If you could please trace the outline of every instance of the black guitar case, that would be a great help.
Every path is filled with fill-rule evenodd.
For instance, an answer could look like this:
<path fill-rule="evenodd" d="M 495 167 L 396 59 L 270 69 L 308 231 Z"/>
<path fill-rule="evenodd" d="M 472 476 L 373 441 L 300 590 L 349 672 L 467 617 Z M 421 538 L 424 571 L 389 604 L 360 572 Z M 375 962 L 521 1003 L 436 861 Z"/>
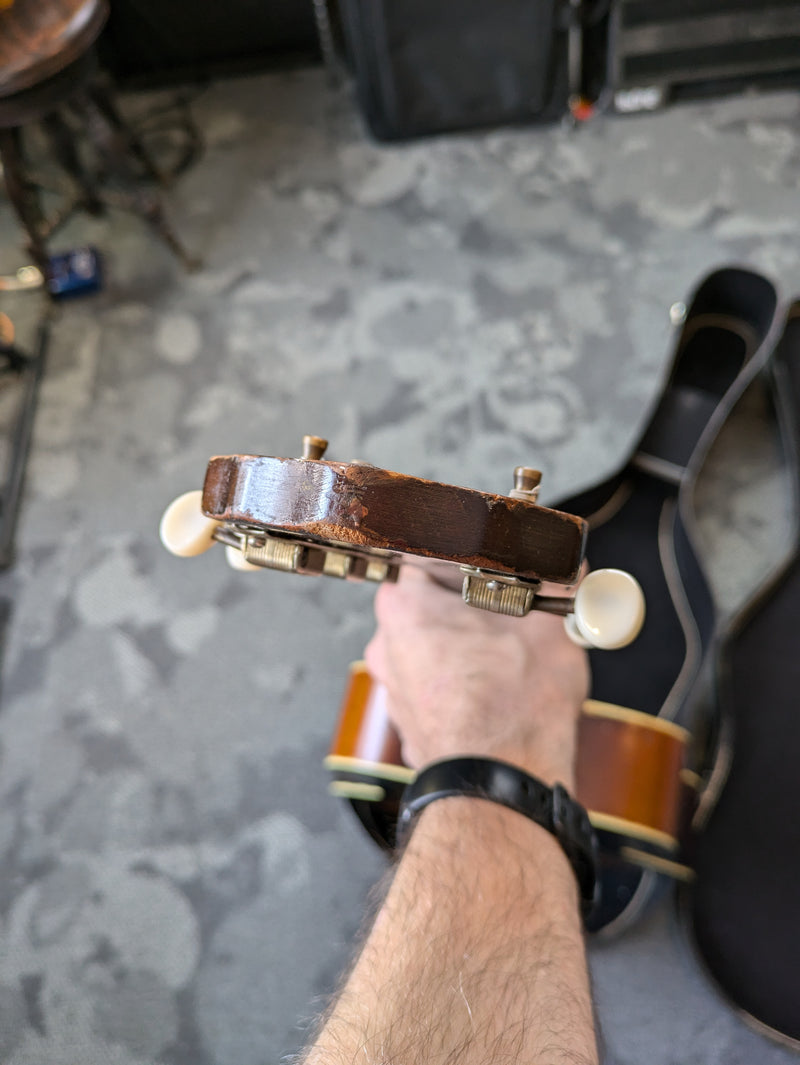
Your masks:
<path fill-rule="evenodd" d="M 774 347 L 784 321 L 775 287 L 768 279 L 749 269 L 727 266 L 704 277 L 690 300 L 665 386 L 635 447 L 613 475 L 583 493 L 556 502 L 555 507 L 586 517 L 590 526 L 588 557 L 592 567 L 621 566 L 635 575 L 645 592 L 647 614 L 641 634 L 630 646 L 613 652 L 591 650 L 592 698 L 663 718 L 699 735 L 690 768 L 703 769 L 709 743 L 696 727 L 693 695 L 713 647 L 717 621 L 711 592 L 695 549 L 693 486 L 708 449 L 738 398 L 762 368 Z M 600 830 L 600 899 L 586 923 L 588 931 L 618 932 L 629 926 L 669 883 L 667 876 L 692 876 L 689 852 L 682 853 L 683 831 L 669 854 L 640 850 L 632 856 L 622 831 Z M 374 840 L 391 851 L 394 845 L 396 812 L 404 783 L 381 779 L 381 800 L 350 798 L 353 809 Z M 685 827 L 698 804 L 695 788 L 686 786 Z"/>
<path fill-rule="evenodd" d="M 716 699 L 721 738 L 706 800 L 711 812 L 697 828 L 694 843 L 695 884 L 684 892 L 682 900 L 698 951 L 708 972 L 733 1004 L 766 1032 L 800 1048 L 800 669 L 800 557 L 798 553 L 800 502 L 800 302 L 795 302 L 789 314 L 784 335 L 773 356 L 769 368 L 776 411 L 793 491 L 794 541 L 787 557 L 730 628 L 718 648 Z"/>
<path fill-rule="evenodd" d="M 379 140 L 397 140 L 446 131 L 558 118 L 567 111 L 567 60 L 568 36 L 565 23 L 569 5 L 558 0 L 391 0 L 340 0 L 339 13 L 348 59 L 354 74 L 359 103 L 371 133 Z"/>
<path fill-rule="evenodd" d="M 693 498 L 695 481 L 711 443 L 746 386 L 760 370 L 773 347 L 780 320 L 776 290 L 769 280 L 751 270 L 730 266 L 710 273 L 699 285 L 689 303 L 665 387 L 641 437 L 623 466 L 604 482 L 579 495 L 557 501 L 556 507 L 586 518 L 590 527 L 587 554 L 591 567 L 618 566 L 634 574 L 644 590 L 647 612 L 642 632 L 630 646 L 612 652 L 590 651 L 592 678 L 591 696 L 600 701 L 658 716 L 696 733 L 695 697 L 714 638 L 717 623 L 712 595 L 698 553 Z M 615 834 L 600 832 L 602 897 L 588 924 L 589 930 L 623 931 L 668 884 L 664 875 L 691 876 L 687 855 L 677 848 L 666 862 L 632 862 Z M 690 818 L 694 803 L 687 787 L 685 821 Z M 687 769 L 699 768 L 699 757 L 693 755 Z"/>

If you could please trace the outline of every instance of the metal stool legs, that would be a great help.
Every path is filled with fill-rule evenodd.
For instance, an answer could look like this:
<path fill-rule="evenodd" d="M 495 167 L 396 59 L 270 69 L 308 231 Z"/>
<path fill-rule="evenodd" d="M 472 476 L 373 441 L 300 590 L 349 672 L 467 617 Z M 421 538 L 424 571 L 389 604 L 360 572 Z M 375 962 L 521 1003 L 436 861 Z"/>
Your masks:
<path fill-rule="evenodd" d="M 119 189 L 113 196 L 104 192 L 105 201 L 132 211 L 142 217 L 189 271 L 197 269 L 200 264 L 185 249 L 167 220 L 159 197 L 155 192 L 143 188 L 131 163 L 132 132 L 118 115 L 114 119 L 114 110 L 109 111 L 106 105 L 98 104 L 95 93 L 87 89 L 80 92 L 74 100 L 74 107 L 82 115 L 90 140 L 99 153 L 110 176 L 118 181 Z M 139 142 L 133 138 L 138 147 L 132 154 L 141 161 L 144 150 Z"/>
<path fill-rule="evenodd" d="M 0 158 L 2 162 L 6 188 L 13 208 L 21 222 L 27 236 L 27 247 L 36 265 L 46 274 L 49 262 L 49 257 L 45 243 L 50 228 L 42 210 L 37 187 L 27 175 L 22 147 L 20 130 L 16 128 L 8 129 L 0 128 Z"/>
<path fill-rule="evenodd" d="M 54 154 L 63 168 L 72 179 L 79 190 L 79 204 L 92 215 L 102 214 L 103 206 L 95 178 L 89 171 L 80 156 L 73 132 L 60 112 L 54 111 L 42 118 L 42 124 L 47 134 Z"/>

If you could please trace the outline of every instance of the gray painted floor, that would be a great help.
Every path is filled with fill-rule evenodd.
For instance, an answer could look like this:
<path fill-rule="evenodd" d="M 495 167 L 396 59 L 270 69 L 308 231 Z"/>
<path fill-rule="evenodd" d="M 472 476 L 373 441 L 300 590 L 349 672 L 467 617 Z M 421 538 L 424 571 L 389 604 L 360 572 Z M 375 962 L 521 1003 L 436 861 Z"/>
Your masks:
<path fill-rule="evenodd" d="M 60 311 L 41 400 L 15 567 L 0 578 L 0 593 L 14 597 L 0 708 L 0 1059 L 12 1065 L 263 1065 L 296 1051 L 351 948 L 367 893 L 384 866 L 347 812 L 328 797 L 322 767 L 349 660 L 359 657 L 371 627 L 368 589 L 229 570 L 219 551 L 189 562 L 168 557 L 155 538 L 160 512 L 178 492 L 200 486 L 208 456 L 229 451 L 292 455 L 307 431 L 330 438 L 331 454 L 483 489 L 505 491 L 518 462 L 543 468 L 545 501 L 595 481 L 624 457 L 657 393 L 671 353 L 668 309 L 716 265 L 749 262 L 778 281 L 786 297 L 800 291 L 800 101 L 791 94 L 699 104 L 641 118 L 603 119 L 576 133 L 554 128 L 460 136 L 386 149 L 368 142 L 346 93 L 332 93 L 319 70 L 221 83 L 198 96 L 194 110 L 208 142 L 205 155 L 168 196 L 173 219 L 206 268 L 186 277 L 136 220 L 121 216 L 71 223 L 56 247 L 92 240 L 108 254 L 105 293 Z M 776 1065 L 796 1058 L 748 1029 L 716 995 L 696 963 L 667 898 L 629 936 L 590 948 L 608 1062 Z M 782 480 L 757 390 L 714 450 L 699 496 L 705 543 L 719 601 L 732 610 L 772 562 L 788 534 Z M 0 204 L 0 271 L 24 262 L 8 209 Z M 28 337 L 40 305 L 34 295 L 0 300 Z"/>

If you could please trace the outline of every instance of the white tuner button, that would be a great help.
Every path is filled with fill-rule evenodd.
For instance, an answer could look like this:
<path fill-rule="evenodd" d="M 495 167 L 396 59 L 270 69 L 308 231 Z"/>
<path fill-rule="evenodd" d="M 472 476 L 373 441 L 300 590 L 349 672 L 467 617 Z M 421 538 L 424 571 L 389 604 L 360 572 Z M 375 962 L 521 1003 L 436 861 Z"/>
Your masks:
<path fill-rule="evenodd" d="M 621 648 L 631 643 L 640 632 L 645 618 L 645 605 L 643 592 L 638 582 L 629 574 L 619 569 L 602 569 L 589 573 L 580 584 L 576 592 L 574 602 L 574 612 L 565 619 L 568 633 L 572 639 L 584 646 L 608 650 Z"/>
<path fill-rule="evenodd" d="M 231 545 L 226 545 L 225 550 L 226 561 L 231 568 L 238 571 L 249 571 L 260 570 L 264 568 L 248 561 L 241 550 Z"/>
<path fill-rule="evenodd" d="M 202 491 L 196 490 L 185 493 L 177 498 L 167 507 L 160 522 L 159 533 L 162 544 L 173 554 L 182 557 L 192 557 L 207 551 L 214 543 L 213 535 L 219 523 L 213 519 L 206 517 L 202 511 Z"/>

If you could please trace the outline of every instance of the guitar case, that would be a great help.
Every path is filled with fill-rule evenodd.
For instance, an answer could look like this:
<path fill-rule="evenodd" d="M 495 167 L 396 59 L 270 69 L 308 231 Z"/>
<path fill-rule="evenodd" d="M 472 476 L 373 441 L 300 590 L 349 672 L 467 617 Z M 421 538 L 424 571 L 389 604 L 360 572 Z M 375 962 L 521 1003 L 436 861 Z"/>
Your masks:
<path fill-rule="evenodd" d="M 793 542 L 788 555 L 724 635 L 717 652 L 716 702 L 721 738 L 708 796 L 710 813 L 698 827 L 693 843 L 696 879 L 681 899 L 699 955 L 713 980 L 738 1009 L 767 1033 L 800 1048 L 800 779 L 800 717 L 797 694 L 800 689 L 800 658 L 797 631 L 800 614 L 800 559 L 797 546 L 800 527 L 800 301 L 789 312 L 785 332 L 768 369 L 791 487 L 794 519 Z"/>
<path fill-rule="evenodd" d="M 714 271 L 699 286 L 687 310 L 665 387 L 636 446 L 617 472 L 598 486 L 556 504 L 557 509 L 581 516 L 589 523 L 588 558 L 593 568 L 623 566 L 637 578 L 645 593 L 647 616 L 639 637 L 629 646 L 612 652 L 590 651 L 593 680 L 578 736 L 577 795 L 588 808 L 600 841 L 600 901 L 587 921 L 589 931 L 622 931 L 669 881 L 692 878 L 691 855 L 683 846 L 691 818 L 696 809 L 712 731 L 694 713 L 697 688 L 714 639 L 716 620 L 712 597 L 695 549 L 693 489 L 699 467 L 734 403 L 764 364 L 773 347 L 781 321 L 775 287 L 759 274 L 736 267 Z M 398 737 L 383 725 L 388 719 L 384 693 L 374 688 L 363 668 L 353 672 L 327 765 L 333 774 L 332 791 L 348 799 L 375 842 L 392 849 L 399 799 L 413 772 L 403 765 Z M 628 736 L 602 748 L 588 740 L 587 724 L 612 728 L 611 721 L 638 723 Z M 667 759 L 654 759 L 641 779 L 631 772 L 632 765 L 644 772 L 646 744 L 664 741 L 667 734 L 678 744 Z M 656 818 L 635 806 L 647 794 L 662 811 Z M 625 794 L 625 802 L 610 801 L 611 786 Z M 618 749 L 628 753 L 616 766 L 611 753 Z"/>
<path fill-rule="evenodd" d="M 567 31 L 564 25 L 569 6 L 561 0 L 464 0 L 455 5 L 451 0 L 339 0 L 339 14 L 349 62 L 354 75 L 359 104 L 372 135 L 381 142 L 447 131 L 559 118 L 567 110 Z"/>
<path fill-rule="evenodd" d="M 640 636 L 629 646 L 611 653 L 590 651 L 593 700 L 658 716 L 697 735 L 694 706 L 697 689 L 714 638 L 716 622 L 713 600 L 696 551 L 693 490 L 699 468 L 731 408 L 764 363 L 774 345 L 778 303 L 774 285 L 753 271 L 731 267 L 712 272 L 698 287 L 688 307 L 666 384 L 643 434 L 624 465 L 607 480 L 585 492 L 554 504 L 557 508 L 586 518 L 590 527 L 587 555 L 591 568 L 621 565 L 639 581 L 645 594 L 647 616 Z M 673 854 L 656 857 L 626 846 L 619 833 L 600 832 L 602 898 L 589 924 L 590 930 L 622 931 L 668 882 L 663 874 L 684 880 L 693 874 L 679 844 L 697 801 L 699 755 L 690 748 L 683 773 L 682 830 L 675 840 Z"/>

